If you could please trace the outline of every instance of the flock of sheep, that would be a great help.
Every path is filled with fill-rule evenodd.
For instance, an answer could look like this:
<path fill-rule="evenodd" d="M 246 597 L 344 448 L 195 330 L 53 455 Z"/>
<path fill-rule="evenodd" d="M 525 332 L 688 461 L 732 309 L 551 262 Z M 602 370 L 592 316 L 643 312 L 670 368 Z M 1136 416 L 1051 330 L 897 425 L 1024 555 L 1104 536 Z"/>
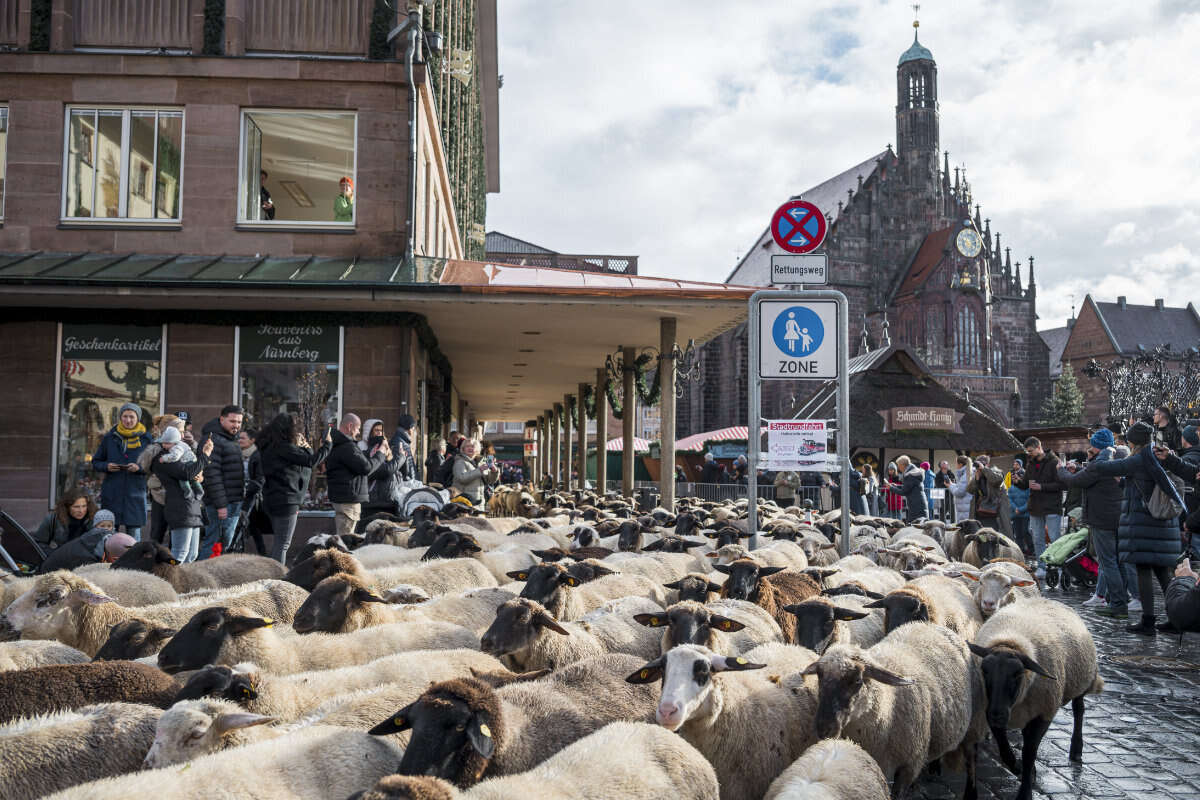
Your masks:
<path fill-rule="evenodd" d="M 360 537 L 315 536 L 288 569 L 266 558 L 237 554 L 180 566 L 161 545 L 140 542 L 115 563 L 31 578 L 4 576 L 0 584 L 0 783 L 5 798 L 277 798 L 450 799 L 621 798 L 691 800 L 883 800 L 905 794 L 926 768 L 966 773 L 964 797 L 974 798 L 977 751 L 990 737 L 1002 762 L 1021 779 L 1018 798 L 1031 798 L 1037 747 L 1059 708 L 1070 702 L 1075 718 L 1070 758 L 1081 758 L 1084 697 L 1102 689 L 1092 638 L 1074 610 L 1042 597 L 1011 540 L 978 524 L 905 526 L 893 519 L 853 518 L 852 554 L 838 558 L 835 515 L 822 518 L 768 504 L 760 509 L 768 544 L 749 552 L 745 501 L 719 504 L 687 499 L 639 518 L 622 498 L 575 492 L 509 503 L 527 516 L 442 518 L 425 506 L 408 522 L 375 518 Z M 1019 762 L 1007 738 L 1013 728 L 1022 732 Z"/>

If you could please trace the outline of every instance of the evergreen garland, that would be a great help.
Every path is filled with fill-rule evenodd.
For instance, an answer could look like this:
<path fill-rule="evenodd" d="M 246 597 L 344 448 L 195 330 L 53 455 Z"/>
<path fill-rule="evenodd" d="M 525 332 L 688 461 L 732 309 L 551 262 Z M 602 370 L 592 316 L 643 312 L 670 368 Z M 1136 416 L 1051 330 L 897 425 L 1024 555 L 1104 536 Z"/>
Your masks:
<path fill-rule="evenodd" d="M 31 7 L 31 26 L 29 47 L 30 51 L 47 52 L 50 48 L 50 33 L 52 10 L 52 0 L 32 0 Z"/>
<path fill-rule="evenodd" d="M 224 55 L 225 20 L 226 16 L 225 0 L 205 0 L 204 13 L 202 55 Z"/>
<path fill-rule="evenodd" d="M 584 404 L 585 414 L 587 419 L 592 420 L 596 420 L 596 395 L 595 388 L 590 384 L 585 384 L 582 399 Z"/>
<path fill-rule="evenodd" d="M 661 385 L 660 376 L 661 370 L 656 370 L 652 383 L 648 387 L 645 378 L 645 370 L 654 357 L 648 353 L 643 353 L 636 358 L 632 364 L 635 380 L 635 394 L 644 405 L 651 406 L 656 405 L 661 398 Z M 617 396 L 617 381 L 612 377 L 607 377 L 605 384 L 605 389 L 613 415 L 616 419 L 623 419 L 623 405 Z"/>
<path fill-rule="evenodd" d="M 375 0 L 370 27 L 368 58 L 372 60 L 386 60 L 392 57 L 391 48 L 387 40 L 388 35 L 395 22 L 395 12 L 391 4 L 391 0 Z"/>

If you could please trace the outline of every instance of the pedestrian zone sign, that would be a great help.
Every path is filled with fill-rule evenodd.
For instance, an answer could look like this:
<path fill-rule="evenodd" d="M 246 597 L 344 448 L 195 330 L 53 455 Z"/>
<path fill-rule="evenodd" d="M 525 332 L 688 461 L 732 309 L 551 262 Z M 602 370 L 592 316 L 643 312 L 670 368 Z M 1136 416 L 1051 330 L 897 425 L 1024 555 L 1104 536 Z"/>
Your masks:
<path fill-rule="evenodd" d="M 760 301 L 759 378 L 833 379 L 838 377 L 837 304 L 835 300 L 764 300 Z"/>

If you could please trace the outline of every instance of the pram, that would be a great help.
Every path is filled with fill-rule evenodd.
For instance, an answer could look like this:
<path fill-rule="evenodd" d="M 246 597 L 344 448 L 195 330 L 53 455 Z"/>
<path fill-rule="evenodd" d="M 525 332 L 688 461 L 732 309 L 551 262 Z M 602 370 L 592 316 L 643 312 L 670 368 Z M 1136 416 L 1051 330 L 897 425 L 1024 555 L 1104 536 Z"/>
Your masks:
<path fill-rule="evenodd" d="M 1076 520 L 1072 517 L 1068 517 L 1068 531 L 1047 546 L 1041 557 L 1046 569 L 1046 584 L 1048 588 L 1057 588 L 1060 584 L 1063 589 L 1069 588 L 1073 582 L 1090 587 L 1095 586 L 1099 573 L 1099 564 L 1089 553 L 1089 531 L 1087 527 L 1076 527 Z"/>

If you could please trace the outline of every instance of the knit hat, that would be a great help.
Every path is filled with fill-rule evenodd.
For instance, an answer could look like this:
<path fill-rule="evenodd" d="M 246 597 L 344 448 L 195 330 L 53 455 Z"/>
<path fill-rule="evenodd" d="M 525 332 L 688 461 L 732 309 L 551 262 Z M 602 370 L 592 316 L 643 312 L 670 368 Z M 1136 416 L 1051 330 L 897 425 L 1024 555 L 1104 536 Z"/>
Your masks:
<path fill-rule="evenodd" d="M 1112 431 L 1107 428 L 1100 428 L 1091 435 L 1089 442 L 1092 446 L 1099 450 L 1103 450 L 1115 444 L 1115 439 Z"/>
<path fill-rule="evenodd" d="M 1149 444 L 1153 433 L 1153 429 L 1151 425 L 1143 421 L 1140 421 L 1128 428 L 1125 434 L 1125 438 L 1130 444 L 1143 446 Z"/>
<path fill-rule="evenodd" d="M 416 427 L 416 420 L 411 414 L 402 414 L 399 418 L 398 423 L 398 427 L 407 430 L 409 430 Z"/>
<path fill-rule="evenodd" d="M 106 510 L 99 510 L 94 516 L 92 522 L 93 528 L 104 522 L 116 524 L 115 515 L 112 511 Z"/>
<path fill-rule="evenodd" d="M 163 431 L 156 441 L 158 443 L 169 443 L 173 444 L 181 441 L 181 435 L 178 429 L 173 426 L 167 426 Z"/>
<path fill-rule="evenodd" d="M 926 461 L 920 463 L 920 468 L 925 470 L 929 470 L 930 468 L 930 463 Z"/>
<path fill-rule="evenodd" d="M 1182 433 L 1182 438 L 1188 443 L 1193 446 L 1200 445 L 1200 429 L 1193 425 L 1188 425 L 1183 428 Z"/>
<path fill-rule="evenodd" d="M 127 410 L 132 411 L 136 414 L 140 421 L 142 414 L 142 408 L 136 404 L 129 402 L 120 405 L 118 417 Z"/>
<path fill-rule="evenodd" d="M 114 533 L 104 539 L 104 551 L 107 556 L 114 558 L 118 558 L 137 542 L 134 538 L 124 533 Z"/>

